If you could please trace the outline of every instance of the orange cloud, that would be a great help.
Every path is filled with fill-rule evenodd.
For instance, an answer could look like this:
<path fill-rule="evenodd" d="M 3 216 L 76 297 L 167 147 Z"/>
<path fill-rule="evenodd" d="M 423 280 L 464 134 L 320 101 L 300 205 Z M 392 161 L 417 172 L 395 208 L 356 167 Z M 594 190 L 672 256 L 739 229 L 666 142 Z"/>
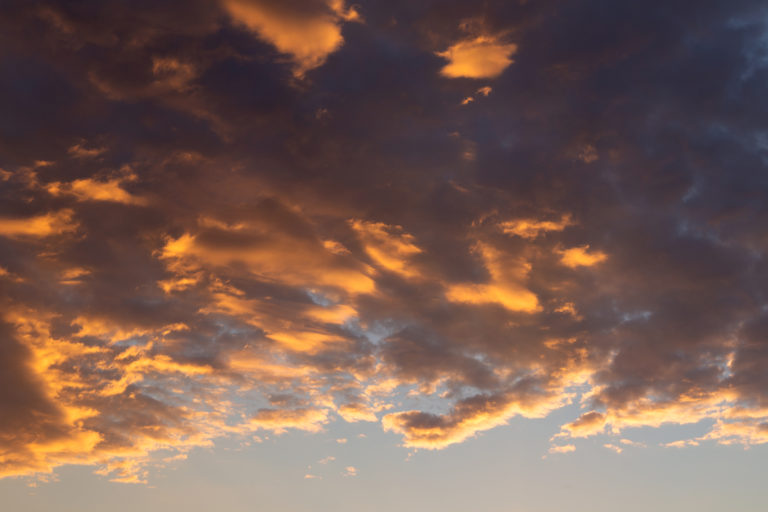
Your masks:
<path fill-rule="evenodd" d="M 542 417 L 559 404 L 558 399 L 543 398 L 531 401 L 520 401 L 506 395 L 479 395 L 459 402 L 448 414 L 438 415 L 417 411 L 409 411 L 387 414 L 382 419 L 383 430 L 401 433 L 404 438 L 404 446 L 413 448 L 434 449 L 441 449 L 453 444 L 461 442 L 481 432 L 507 423 L 511 417 L 518 414 L 528 417 Z"/>
<path fill-rule="evenodd" d="M 39 238 L 69 233 L 75 231 L 78 227 L 77 222 L 73 220 L 74 212 L 70 209 L 63 209 L 55 212 L 51 212 L 33 217 L 22 218 L 0 217 L 0 236 L 4 236 L 10 238 Z"/>
<path fill-rule="evenodd" d="M 294 62 L 294 74 L 299 78 L 308 71 L 322 65 L 330 54 L 337 50 L 344 42 L 341 32 L 341 24 L 345 21 L 354 21 L 360 19 L 356 9 L 345 9 L 343 0 L 322 0 L 306 1 L 303 9 L 293 9 L 278 2 L 271 2 L 263 0 L 222 0 L 224 6 L 232 18 L 256 33 L 261 38 L 273 45 L 280 52 L 289 55 Z"/>
<path fill-rule="evenodd" d="M 383 223 L 355 220 L 350 223 L 352 227 L 358 234 L 367 254 L 381 267 L 407 277 L 413 277 L 418 274 L 409 261 L 411 257 L 422 252 L 420 248 L 414 244 L 414 236 L 403 232 L 399 226 L 389 226 Z"/>
<path fill-rule="evenodd" d="M 485 78 L 494 78 L 500 75 L 513 61 L 511 57 L 517 50 L 517 45 L 503 42 L 496 36 L 482 35 L 477 37 L 457 42 L 444 51 L 436 54 L 450 62 L 441 69 L 441 75 L 451 78 L 463 77 L 476 79 Z"/>
<path fill-rule="evenodd" d="M 312 288 L 332 287 L 340 289 L 352 294 L 373 292 L 375 282 L 367 275 L 365 266 L 345 256 L 328 251 L 318 240 L 299 238 L 280 231 L 278 227 L 264 226 L 250 226 L 242 229 L 208 229 L 197 235 L 186 233 L 176 238 L 169 238 L 158 255 L 177 276 L 171 280 L 165 280 L 159 284 L 167 290 L 182 288 L 183 284 L 179 279 L 189 279 L 203 268 L 223 268 L 233 265 L 244 265 L 253 275 L 265 280 Z"/>
<path fill-rule="evenodd" d="M 526 262 L 504 257 L 501 252 L 484 243 L 477 243 L 476 250 L 483 260 L 491 278 L 491 282 L 486 284 L 465 283 L 449 285 L 446 294 L 446 298 L 453 302 L 473 304 L 499 304 L 511 311 L 532 313 L 540 310 L 540 306 L 537 296 L 525 287 L 524 282 L 531 267 Z"/>
<path fill-rule="evenodd" d="M 604 431 L 606 418 L 602 413 L 596 411 L 592 411 L 583 414 L 576 420 L 563 426 L 563 430 L 567 431 L 570 437 L 588 437 L 600 433 Z"/>
<path fill-rule="evenodd" d="M 513 235 L 532 240 L 548 232 L 558 232 L 573 224 L 570 215 L 563 215 L 560 220 L 554 221 L 531 219 L 519 219 L 502 222 L 498 225 L 503 233 Z"/>
<path fill-rule="evenodd" d="M 576 268 L 582 266 L 592 266 L 606 260 L 608 256 L 604 253 L 599 251 L 589 251 L 589 245 L 583 245 L 585 246 L 575 247 L 561 251 L 561 263 L 564 265 L 572 268 Z"/>
<path fill-rule="evenodd" d="M 549 448 L 549 453 L 567 453 L 574 452 L 576 449 L 575 445 L 570 444 L 566 445 L 554 445 Z"/>
<path fill-rule="evenodd" d="M 81 179 L 68 183 L 54 182 L 47 184 L 45 188 L 50 194 L 55 196 L 66 195 L 72 195 L 79 201 L 105 201 L 126 204 L 143 205 L 147 203 L 146 199 L 141 197 L 132 195 L 122 187 L 124 183 L 136 180 L 134 175 L 127 176 L 105 180 L 99 180 L 91 178 Z"/>
<path fill-rule="evenodd" d="M 351 403 L 353 404 L 344 404 L 339 407 L 336 412 L 346 421 L 352 423 L 362 421 L 373 422 L 377 422 L 378 419 L 374 412 L 368 407 L 364 405 Z"/>
<path fill-rule="evenodd" d="M 250 419 L 250 425 L 258 429 L 270 430 L 278 434 L 284 433 L 288 429 L 294 429 L 312 432 L 319 432 L 328 421 L 328 412 L 326 409 L 310 408 L 302 408 L 300 409 L 287 410 L 275 409 L 261 409 Z"/>

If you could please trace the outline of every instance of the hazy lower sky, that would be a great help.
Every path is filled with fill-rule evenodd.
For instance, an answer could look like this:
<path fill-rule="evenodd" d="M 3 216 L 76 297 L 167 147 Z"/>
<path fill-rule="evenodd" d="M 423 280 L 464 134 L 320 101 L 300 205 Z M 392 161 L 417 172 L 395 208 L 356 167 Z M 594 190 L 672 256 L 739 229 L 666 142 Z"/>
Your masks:
<path fill-rule="evenodd" d="M 350 1 L 342 0 L 6 0 L 0 2 L 0 493 L 4 510 L 25 512 L 196 511 L 246 512 L 387 511 L 609 512 L 763 510 L 768 495 L 768 124 L 768 8 L 764 1 L 466 0 Z"/>

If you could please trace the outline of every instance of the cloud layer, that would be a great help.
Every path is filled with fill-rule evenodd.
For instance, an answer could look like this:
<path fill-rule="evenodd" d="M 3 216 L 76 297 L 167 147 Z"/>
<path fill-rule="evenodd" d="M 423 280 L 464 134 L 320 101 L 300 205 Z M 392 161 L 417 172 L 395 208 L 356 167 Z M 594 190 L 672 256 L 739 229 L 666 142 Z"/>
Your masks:
<path fill-rule="evenodd" d="M 679 2 L 552 1 L 501 3 L 452 2 L 204 1 L 71 3 L 39 0 L 7 2 L 0 25 L 0 301 L 0 476 L 45 475 L 66 464 L 88 464 L 115 481 L 146 482 L 151 468 L 222 437 L 330 429 L 334 422 L 376 422 L 414 449 L 444 449 L 518 417 L 539 418 L 570 404 L 579 410 L 552 439 L 551 454 L 572 452 L 582 437 L 602 436 L 615 452 L 637 443 L 623 436 L 637 428 L 696 423 L 703 434 L 668 441 L 669 447 L 768 443 L 768 237 L 766 101 L 766 18 L 762 2 Z"/>

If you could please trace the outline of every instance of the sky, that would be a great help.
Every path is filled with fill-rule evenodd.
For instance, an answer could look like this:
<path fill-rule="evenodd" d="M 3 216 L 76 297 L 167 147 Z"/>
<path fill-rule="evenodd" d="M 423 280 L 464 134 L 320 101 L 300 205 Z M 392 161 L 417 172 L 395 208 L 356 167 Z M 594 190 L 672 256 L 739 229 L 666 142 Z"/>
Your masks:
<path fill-rule="evenodd" d="M 768 7 L 763 0 L 617 0 L 164 0 L 1 0 L 0 13 L 0 488 L 4 510 L 28 512 L 165 511 L 463 511 L 546 512 L 763 510 L 768 444 Z"/>

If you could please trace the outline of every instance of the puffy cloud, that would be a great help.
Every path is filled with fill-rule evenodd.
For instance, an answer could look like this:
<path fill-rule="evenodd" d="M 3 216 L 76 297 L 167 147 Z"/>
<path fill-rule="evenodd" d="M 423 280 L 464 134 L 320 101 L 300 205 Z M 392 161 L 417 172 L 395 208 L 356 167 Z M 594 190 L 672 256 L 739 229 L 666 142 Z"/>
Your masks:
<path fill-rule="evenodd" d="M 344 42 L 341 32 L 341 23 L 359 19 L 359 14 L 352 8 L 346 9 L 342 0 L 314 0 L 299 2 L 277 2 L 266 0 L 222 0 L 223 5 L 233 18 L 255 32 L 262 38 L 272 44 L 279 52 L 290 55 L 295 64 L 295 75 L 302 76 L 308 71 L 323 64 L 328 56 L 339 48 Z"/>
<path fill-rule="evenodd" d="M 457 78 L 462 77 L 476 79 L 498 77 L 513 61 L 511 56 L 517 52 L 517 45 L 504 42 L 500 37 L 485 35 L 481 35 L 476 37 L 458 41 L 437 55 L 449 61 L 441 70 L 442 75 L 451 78 Z"/>

